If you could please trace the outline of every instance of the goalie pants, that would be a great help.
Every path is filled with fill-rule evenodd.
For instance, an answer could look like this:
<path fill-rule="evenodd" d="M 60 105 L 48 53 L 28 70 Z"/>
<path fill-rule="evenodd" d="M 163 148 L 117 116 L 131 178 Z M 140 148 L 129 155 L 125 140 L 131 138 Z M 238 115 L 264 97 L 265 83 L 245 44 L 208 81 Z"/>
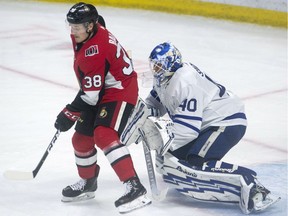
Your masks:
<path fill-rule="evenodd" d="M 230 149 L 234 146 L 241 140 L 244 135 L 246 130 L 246 126 L 240 125 L 236 125 L 233 126 L 210 127 L 202 131 L 196 139 L 182 147 L 172 152 L 173 155 L 178 158 L 183 160 L 187 160 L 191 165 L 196 166 L 201 166 L 205 161 L 214 160 L 221 160 Z"/>
<path fill-rule="evenodd" d="M 102 150 L 109 161 L 112 167 L 121 181 L 125 181 L 130 178 L 136 175 L 131 157 L 127 147 L 120 143 L 119 136 L 122 132 L 127 122 L 131 112 L 134 106 L 122 101 L 116 101 L 98 105 L 95 109 L 87 111 L 81 113 L 81 116 L 76 125 L 74 134 L 72 138 L 72 142 L 74 149 L 77 168 L 79 176 L 84 179 L 93 178 L 98 172 L 99 166 L 97 166 L 97 150 L 95 145 Z"/>

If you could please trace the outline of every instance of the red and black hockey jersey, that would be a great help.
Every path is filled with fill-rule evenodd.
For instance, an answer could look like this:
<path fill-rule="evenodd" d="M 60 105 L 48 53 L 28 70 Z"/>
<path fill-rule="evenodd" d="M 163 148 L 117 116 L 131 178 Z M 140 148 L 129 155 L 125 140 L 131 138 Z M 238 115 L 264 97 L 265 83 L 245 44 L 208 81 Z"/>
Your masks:
<path fill-rule="evenodd" d="M 96 34 L 79 48 L 74 39 L 73 35 L 71 35 L 74 49 L 74 68 L 81 90 L 81 99 L 86 103 L 93 106 L 99 103 L 104 103 L 114 101 L 124 101 L 134 105 L 137 103 L 138 92 L 137 75 L 134 69 L 131 61 L 126 52 L 115 37 L 105 28 L 98 24 L 98 30 Z"/>

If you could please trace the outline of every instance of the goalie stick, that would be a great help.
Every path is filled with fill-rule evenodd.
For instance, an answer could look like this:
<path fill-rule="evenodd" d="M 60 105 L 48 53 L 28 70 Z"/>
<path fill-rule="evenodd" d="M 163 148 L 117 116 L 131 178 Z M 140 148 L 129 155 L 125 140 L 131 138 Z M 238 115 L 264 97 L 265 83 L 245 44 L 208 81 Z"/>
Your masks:
<path fill-rule="evenodd" d="M 46 150 L 38 164 L 35 169 L 31 172 L 27 171 L 9 170 L 8 170 L 4 172 L 4 176 L 8 179 L 15 180 L 30 180 L 35 178 L 39 171 L 46 159 L 56 141 L 60 134 L 60 130 L 57 130 L 57 131 L 53 137 Z"/>
<path fill-rule="evenodd" d="M 152 194 L 152 197 L 154 200 L 161 201 L 164 199 L 165 199 L 168 189 L 169 188 L 167 188 L 163 190 L 162 191 L 158 190 L 156 178 L 153 165 L 153 162 L 150 149 L 146 139 L 144 131 L 140 128 L 138 130 L 140 134 L 142 141 L 144 153 L 147 169 L 149 181 L 150 186 Z"/>

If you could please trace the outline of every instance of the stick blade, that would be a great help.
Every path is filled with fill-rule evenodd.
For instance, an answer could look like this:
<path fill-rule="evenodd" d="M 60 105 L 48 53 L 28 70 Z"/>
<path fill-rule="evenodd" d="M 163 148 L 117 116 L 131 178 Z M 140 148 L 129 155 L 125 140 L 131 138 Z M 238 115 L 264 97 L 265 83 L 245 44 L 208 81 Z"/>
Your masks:
<path fill-rule="evenodd" d="M 166 188 L 164 189 L 159 191 L 158 190 L 156 194 L 155 192 L 153 193 L 152 194 L 152 199 L 156 201 L 163 201 L 166 197 L 168 190 L 168 188 Z"/>
<path fill-rule="evenodd" d="M 32 180 L 34 177 L 32 172 L 19 171 L 15 170 L 8 170 L 6 171 L 5 171 L 3 175 L 4 175 L 4 177 L 10 180 Z"/>

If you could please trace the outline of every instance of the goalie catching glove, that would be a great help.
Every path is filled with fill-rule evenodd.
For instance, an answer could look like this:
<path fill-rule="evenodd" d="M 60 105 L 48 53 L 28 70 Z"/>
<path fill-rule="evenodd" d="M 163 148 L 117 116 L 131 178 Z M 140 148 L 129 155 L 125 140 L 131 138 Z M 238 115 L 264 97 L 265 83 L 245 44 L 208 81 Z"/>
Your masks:
<path fill-rule="evenodd" d="M 171 128 L 174 124 L 169 120 L 161 118 L 158 118 L 150 116 L 147 119 L 141 128 L 144 133 L 147 143 L 151 151 L 152 150 L 156 150 L 158 154 L 163 155 L 167 152 L 174 138 L 174 134 L 172 133 Z"/>
<path fill-rule="evenodd" d="M 80 117 L 80 112 L 76 111 L 73 108 L 69 103 L 58 115 L 54 125 L 56 129 L 61 131 L 62 132 L 68 131 Z"/>

